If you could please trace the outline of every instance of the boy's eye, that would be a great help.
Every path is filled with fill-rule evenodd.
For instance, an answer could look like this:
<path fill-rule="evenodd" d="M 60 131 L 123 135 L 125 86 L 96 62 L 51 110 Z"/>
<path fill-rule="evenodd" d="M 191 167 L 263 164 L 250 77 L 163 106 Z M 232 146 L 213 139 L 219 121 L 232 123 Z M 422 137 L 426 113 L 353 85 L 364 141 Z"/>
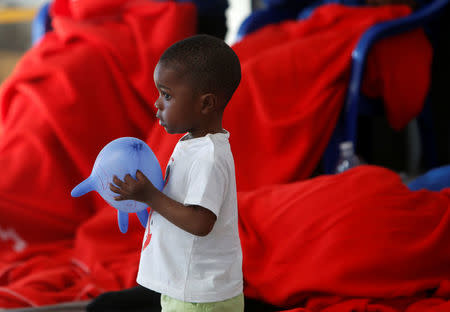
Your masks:
<path fill-rule="evenodd" d="M 161 92 L 161 94 L 164 98 L 166 100 L 170 100 L 171 99 L 171 95 L 169 95 L 169 94 L 165 92 Z"/>

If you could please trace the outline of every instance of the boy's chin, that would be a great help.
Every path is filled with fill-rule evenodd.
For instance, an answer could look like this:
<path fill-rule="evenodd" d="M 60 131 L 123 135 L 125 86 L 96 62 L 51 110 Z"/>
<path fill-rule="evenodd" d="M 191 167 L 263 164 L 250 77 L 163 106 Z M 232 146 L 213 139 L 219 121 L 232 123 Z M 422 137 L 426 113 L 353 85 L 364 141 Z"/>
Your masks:
<path fill-rule="evenodd" d="M 188 132 L 190 130 L 177 128 L 170 127 L 166 124 L 161 124 L 161 125 L 165 130 L 168 134 L 184 134 Z"/>
<path fill-rule="evenodd" d="M 184 134 L 185 132 L 178 131 L 174 129 L 169 128 L 166 126 L 164 126 L 165 131 L 169 134 Z"/>

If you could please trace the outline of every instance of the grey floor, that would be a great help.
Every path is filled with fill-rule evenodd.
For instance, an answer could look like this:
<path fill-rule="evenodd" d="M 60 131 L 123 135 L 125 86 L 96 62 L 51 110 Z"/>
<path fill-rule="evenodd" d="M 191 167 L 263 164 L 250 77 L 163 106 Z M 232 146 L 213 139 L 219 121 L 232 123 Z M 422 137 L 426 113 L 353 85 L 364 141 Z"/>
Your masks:
<path fill-rule="evenodd" d="M 29 308 L 9 309 L 0 309 L 0 311 L 17 312 L 85 312 L 85 308 L 89 301 L 74 301 L 76 302 L 65 303 L 53 305 L 37 307 L 38 308 Z"/>

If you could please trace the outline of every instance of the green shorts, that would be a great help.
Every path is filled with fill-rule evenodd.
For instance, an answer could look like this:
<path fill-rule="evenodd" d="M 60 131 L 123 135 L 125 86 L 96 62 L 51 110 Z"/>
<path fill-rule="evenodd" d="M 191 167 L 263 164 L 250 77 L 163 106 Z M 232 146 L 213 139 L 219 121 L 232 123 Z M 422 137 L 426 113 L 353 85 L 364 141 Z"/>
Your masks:
<path fill-rule="evenodd" d="M 184 302 L 170 297 L 165 295 L 161 295 L 161 300 L 162 312 L 244 312 L 244 298 L 243 293 L 239 295 L 234 297 L 223 301 L 203 303 L 194 303 Z"/>

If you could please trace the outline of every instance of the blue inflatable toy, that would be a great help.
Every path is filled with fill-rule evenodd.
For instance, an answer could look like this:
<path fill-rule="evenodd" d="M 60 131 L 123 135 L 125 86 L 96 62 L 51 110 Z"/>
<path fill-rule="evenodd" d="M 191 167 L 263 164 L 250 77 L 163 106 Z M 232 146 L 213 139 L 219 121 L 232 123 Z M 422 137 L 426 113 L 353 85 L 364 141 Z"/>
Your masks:
<path fill-rule="evenodd" d="M 117 201 L 113 199 L 118 195 L 110 190 L 109 185 L 115 176 L 122 180 L 128 173 L 136 180 L 136 171 L 139 169 L 154 185 L 157 189 L 162 190 L 164 183 L 161 168 L 159 162 L 150 148 L 145 142 L 139 139 L 131 137 L 122 137 L 107 144 L 100 152 L 96 159 L 90 176 L 74 188 L 70 194 L 74 197 L 79 197 L 91 191 L 97 191 L 106 202 L 118 210 L 118 222 L 119 228 L 122 233 L 126 233 L 128 228 L 128 213 L 136 213 L 143 227 L 146 227 L 148 216 L 147 205 L 143 203 L 132 200 Z"/>

